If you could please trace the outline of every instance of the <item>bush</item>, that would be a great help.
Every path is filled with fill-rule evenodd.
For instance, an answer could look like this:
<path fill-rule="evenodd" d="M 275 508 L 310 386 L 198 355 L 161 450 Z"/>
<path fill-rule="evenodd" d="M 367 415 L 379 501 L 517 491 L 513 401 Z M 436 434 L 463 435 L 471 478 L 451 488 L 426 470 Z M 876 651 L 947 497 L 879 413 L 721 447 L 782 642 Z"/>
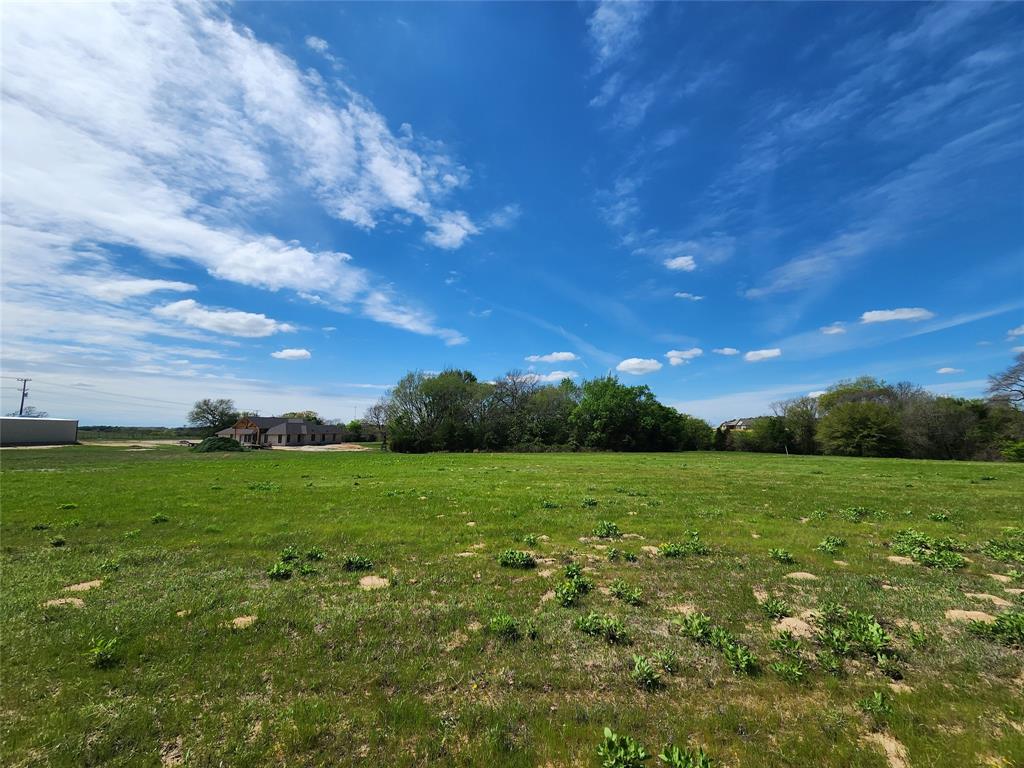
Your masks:
<path fill-rule="evenodd" d="M 1009 442 L 1002 447 L 1001 454 L 1007 461 L 1024 462 L 1024 440 L 1016 440 L 1018 441 Z"/>
<path fill-rule="evenodd" d="M 243 450 L 242 445 L 234 439 L 214 436 L 206 438 L 190 450 L 201 453 L 208 452 L 238 452 Z"/>
<path fill-rule="evenodd" d="M 612 538 L 620 538 L 622 535 L 616 523 L 610 521 L 602 520 L 597 525 L 594 531 L 594 535 L 599 538 L 605 539 Z"/>

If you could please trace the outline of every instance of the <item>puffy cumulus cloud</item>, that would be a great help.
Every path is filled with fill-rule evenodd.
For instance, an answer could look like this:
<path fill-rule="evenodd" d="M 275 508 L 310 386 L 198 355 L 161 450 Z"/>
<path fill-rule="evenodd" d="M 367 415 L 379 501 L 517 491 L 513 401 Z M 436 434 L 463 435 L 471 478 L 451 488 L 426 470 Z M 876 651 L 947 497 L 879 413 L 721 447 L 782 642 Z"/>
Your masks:
<path fill-rule="evenodd" d="M 652 373 L 660 370 L 663 366 L 657 359 L 633 358 L 628 358 L 623 360 L 616 366 L 616 370 L 620 372 L 632 375 L 642 375 Z"/>
<path fill-rule="evenodd" d="M 250 338 L 259 338 L 282 332 L 292 332 L 296 330 L 294 326 L 272 319 L 261 313 L 253 313 L 235 310 L 204 307 L 191 298 L 153 308 L 152 313 L 158 317 L 173 320 L 188 326 L 221 334 Z"/>
<path fill-rule="evenodd" d="M 704 351 L 698 347 L 694 347 L 686 350 L 671 350 L 664 355 L 669 361 L 672 366 L 676 366 L 687 363 L 691 360 L 702 355 Z"/>
<path fill-rule="evenodd" d="M 734 356 L 739 354 L 740 350 L 730 347 L 723 347 L 721 348 L 714 348 L 712 351 L 716 354 L 724 356 Z"/>
<path fill-rule="evenodd" d="M 695 260 L 692 256 L 686 255 L 684 256 L 678 256 L 666 259 L 663 262 L 664 266 L 670 270 L 677 271 L 684 271 L 688 272 L 696 269 L 696 264 Z"/>
<path fill-rule="evenodd" d="M 782 353 L 781 349 L 777 348 L 771 348 L 769 349 L 755 350 L 745 353 L 744 360 L 748 362 L 757 362 L 780 357 Z"/>
<path fill-rule="evenodd" d="M 324 39 L 310 35 L 305 38 L 305 44 L 311 49 L 319 53 L 326 53 L 329 49 L 329 44 Z"/>
<path fill-rule="evenodd" d="M 575 379 L 580 375 L 575 371 L 565 371 L 557 370 L 544 374 L 538 374 L 534 373 L 526 374 L 524 378 L 536 383 L 553 383 L 560 382 L 564 379 Z"/>
<path fill-rule="evenodd" d="M 934 313 L 924 308 L 915 307 L 913 308 L 900 308 L 884 310 L 878 310 L 866 311 L 861 315 L 860 322 L 864 324 L 898 321 L 921 321 L 930 319 L 936 316 Z"/>
<path fill-rule="evenodd" d="M 554 352 L 541 355 L 536 354 L 527 356 L 524 360 L 535 363 L 538 362 L 548 363 L 574 361 L 579 359 L 577 355 L 571 352 Z"/>
<path fill-rule="evenodd" d="M 964 371 L 963 369 L 952 367 L 941 367 L 935 372 L 941 375 L 949 375 L 963 373 Z"/>
<path fill-rule="evenodd" d="M 430 222 L 430 228 L 424 238 L 435 246 L 446 249 L 457 249 L 472 235 L 479 233 L 479 228 L 469 219 L 468 215 L 461 211 L 448 211 Z"/>
<path fill-rule="evenodd" d="M 309 350 L 302 348 L 285 348 L 271 353 L 271 357 L 283 360 L 306 360 L 311 358 L 311 354 Z"/>
<path fill-rule="evenodd" d="M 820 333 L 827 335 L 837 335 L 847 333 L 843 323 L 838 321 L 820 328 Z"/>

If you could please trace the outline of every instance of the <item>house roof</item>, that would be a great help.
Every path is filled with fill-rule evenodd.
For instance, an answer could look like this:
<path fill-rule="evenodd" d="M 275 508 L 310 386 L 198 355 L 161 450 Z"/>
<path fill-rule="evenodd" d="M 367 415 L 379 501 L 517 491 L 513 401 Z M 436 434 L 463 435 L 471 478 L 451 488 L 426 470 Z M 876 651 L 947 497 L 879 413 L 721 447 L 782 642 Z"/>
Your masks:
<path fill-rule="evenodd" d="M 251 422 L 263 432 L 273 435 L 332 434 L 344 432 L 344 426 L 336 424 L 329 424 L 319 425 L 312 422 L 297 418 L 269 417 L 251 416 L 238 420 Z M 230 427 L 217 433 L 231 435 L 235 427 Z M 252 429 L 242 428 L 237 431 L 244 433 L 251 433 Z"/>
<path fill-rule="evenodd" d="M 759 417 L 745 417 L 725 421 L 720 424 L 718 428 L 729 427 L 752 427 L 757 419 Z"/>

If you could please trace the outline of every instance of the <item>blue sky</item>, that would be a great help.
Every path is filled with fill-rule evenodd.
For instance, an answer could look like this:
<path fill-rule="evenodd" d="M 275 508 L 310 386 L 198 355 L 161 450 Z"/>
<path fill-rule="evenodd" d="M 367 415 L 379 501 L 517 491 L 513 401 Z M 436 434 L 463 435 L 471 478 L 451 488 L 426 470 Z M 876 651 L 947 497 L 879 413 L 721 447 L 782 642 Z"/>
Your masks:
<path fill-rule="evenodd" d="M 648 384 L 662 401 L 713 421 L 765 412 L 774 401 L 823 389 L 836 380 L 863 374 L 915 381 L 937 392 L 972 396 L 1024 346 L 1024 7 L 1018 4 L 318 3 L 103 6 L 3 5 L 3 410 L 17 408 L 16 376 L 32 376 L 30 404 L 87 423 L 178 424 L 198 396 L 226 397 L 265 414 L 306 407 L 349 420 L 409 369 L 470 368 L 485 380 L 521 368 L 548 379 L 617 373 L 626 382 Z"/>

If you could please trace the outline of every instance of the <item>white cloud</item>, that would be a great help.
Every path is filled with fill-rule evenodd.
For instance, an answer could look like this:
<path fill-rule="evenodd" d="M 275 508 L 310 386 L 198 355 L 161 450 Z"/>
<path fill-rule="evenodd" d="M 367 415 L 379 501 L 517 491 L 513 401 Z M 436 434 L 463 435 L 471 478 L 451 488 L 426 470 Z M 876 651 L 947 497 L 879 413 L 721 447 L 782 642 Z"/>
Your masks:
<path fill-rule="evenodd" d="M 846 330 L 843 323 L 838 321 L 820 328 L 820 333 L 827 335 L 834 335 L 845 334 Z"/>
<path fill-rule="evenodd" d="M 962 373 L 965 371 L 962 369 L 951 367 L 942 367 L 937 370 L 936 373 L 944 375 L 957 374 Z"/>
<path fill-rule="evenodd" d="M 727 356 L 732 356 L 737 355 L 741 352 L 738 349 L 730 347 L 723 347 L 711 350 L 716 354 Z"/>
<path fill-rule="evenodd" d="M 537 374 L 535 373 L 527 374 L 525 378 L 537 383 L 552 383 L 559 382 L 566 378 L 573 379 L 578 378 L 579 374 L 575 371 L 565 371 L 558 370 L 545 374 Z"/>
<path fill-rule="evenodd" d="M 557 362 L 574 361 L 579 359 L 577 355 L 571 352 L 553 352 L 548 354 L 540 355 L 535 354 L 528 356 L 524 359 L 530 362 L 543 362 L 548 363 Z"/>
<path fill-rule="evenodd" d="M 704 299 L 704 297 L 699 295 L 695 295 L 691 293 L 685 292 L 677 292 L 673 295 L 677 298 L 683 299 L 696 302 Z"/>
<path fill-rule="evenodd" d="M 156 279 L 128 278 L 112 279 L 108 280 L 87 278 L 78 281 L 80 290 L 98 299 L 114 303 L 160 291 L 188 292 L 197 290 L 195 285 L 183 282 Z"/>
<path fill-rule="evenodd" d="M 669 259 L 665 259 L 663 263 L 666 268 L 676 271 L 692 271 L 696 269 L 696 262 L 692 256 L 678 256 Z"/>
<path fill-rule="evenodd" d="M 1007 334 L 1008 339 L 1013 339 L 1017 337 L 1024 336 L 1024 324 L 1021 325 L 1009 330 Z"/>
<path fill-rule="evenodd" d="M 265 337 L 279 332 L 292 332 L 296 330 L 295 326 L 272 319 L 261 313 L 252 313 L 235 310 L 209 309 L 191 299 L 187 299 L 153 308 L 153 314 L 162 318 L 171 319 L 192 327 L 223 334 L 251 338 Z"/>
<path fill-rule="evenodd" d="M 1015 354 L 1021 353 L 1024 352 L 1024 346 L 1016 346 L 1012 348 L 1011 347 L 1011 352 Z"/>
<path fill-rule="evenodd" d="M 425 234 L 425 239 L 435 246 L 446 249 L 458 249 L 470 235 L 476 234 L 480 231 L 463 211 L 448 211 L 430 222 L 430 230 Z"/>
<path fill-rule="evenodd" d="M 826 390 L 816 390 L 807 393 L 807 397 L 816 399 L 820 397 L 825 394 L 826 394 Z"/>
<path fill-rule="evenodd" d="M 748 362 L 757 362 L 780 357 L 782 353 L 781 349 L 777 348 L 755 350 L 745 353 L 744 360 Z"/>
<path fill-rule="evenodd" d="M 935 316 L 933 312 L 923 308 L 899 308 L 887 310 L 877 310 L 867 311 L 862 314 L 860 322 L 865 324 L 895 321 L 919 321 L 931 319 Z"/>
<path fill-rule="evenodd" d="M 399 302 L 385 290 L 375 290 L 368 294 L 361 302 L 363 313 L 372 319 L 416 333 L 438 336 L 449 346 L 459 345 L 467 342 L 469 339 L 456 330 L 436 327 L 429 313 Z"/>
<path fill-rule="evenodd" d="M 288 348 L 273 352 L 270 354 L 273 358 L 285 360 L 306 360 L 311 358 L 311 353 L 307 350 L 303 348 Z"/>
<path fill-rule="evenodd" d="M 703 355 L 703 350 L 697 346 L 686 350 L 671 350 L 664 355 L 669 361 L 672 366 L 677 366 L 689 362 L 690 360 Z"/>
<path fill-rule="evenodd" d="M 628 358 L 620 362 L 616 367 L 617 371 L 633 375 L 641 375 L 655 372 L 659 370 L 663 367 L 661 363 L 655 359 L 633 358 Z"/>
<path fill-rule="evenodd" d="M 508 204 L 493 212 L 487 217 L 486 226 L 498 229 L 507 229 L 513 226 L 521 216 L 522 212 L 521 207 L 517 204 Z"/>
<path fill-rule="evenodd" d="M 325 53 L 328 51 L 329 47 L 328 43 L 321 38 L 310 35 L 305 38 L 305 44 L 311 49 L 319 53 Z"/>
<path fill-rule="evenodd" d="M 597 5 L 587 24 L 595 54 L 598 69 L 602 69 L 625 56 L 640 41 L 640 29 L 643 21 L 650 11 L 649 4 L 640 2 L 618 2 L 614 0 L 602 0 Z"/>

